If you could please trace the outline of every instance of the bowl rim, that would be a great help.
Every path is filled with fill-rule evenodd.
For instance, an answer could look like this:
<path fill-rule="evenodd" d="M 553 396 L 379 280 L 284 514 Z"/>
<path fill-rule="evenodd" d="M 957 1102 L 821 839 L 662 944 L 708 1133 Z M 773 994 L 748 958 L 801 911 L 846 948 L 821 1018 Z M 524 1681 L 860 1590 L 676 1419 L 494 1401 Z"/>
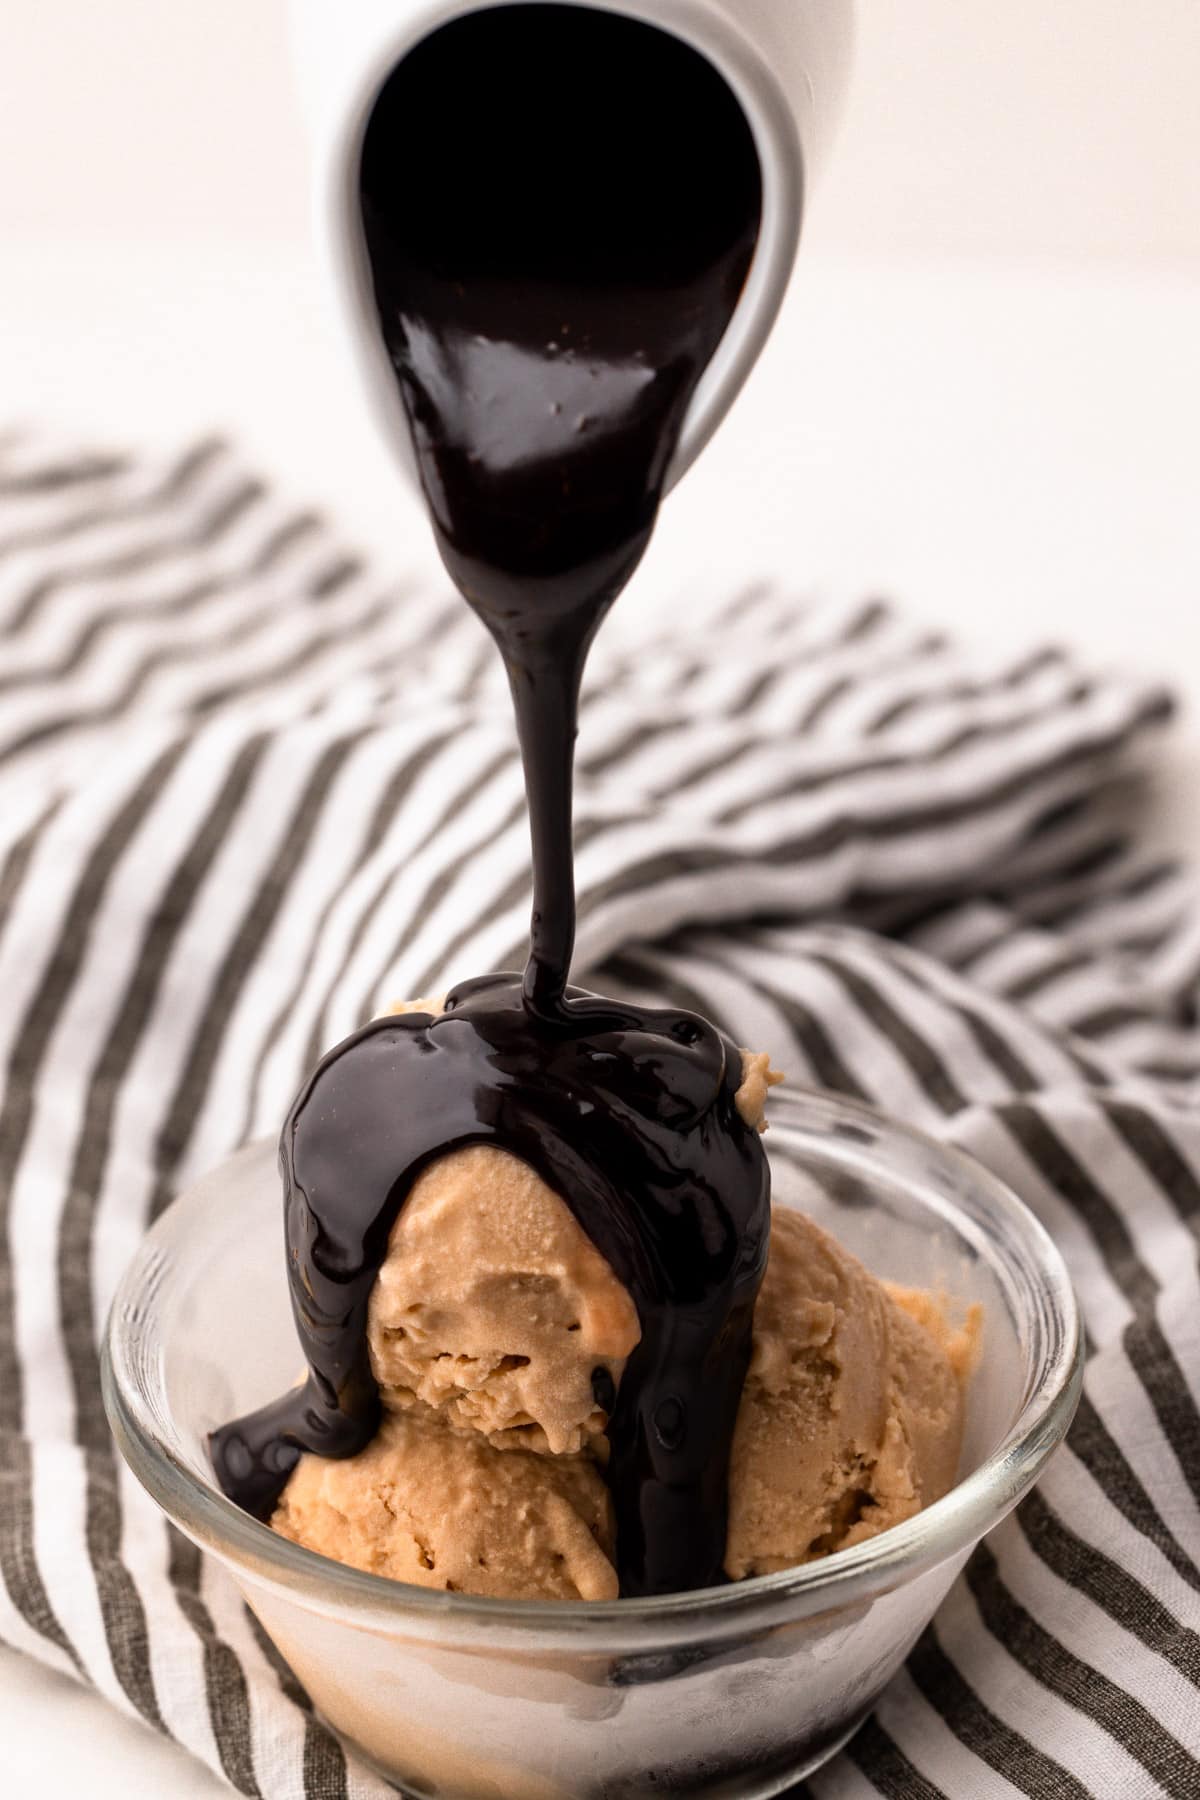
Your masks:
<path fill-rule="evenodd" d="M 145 1235 L 114 1296 L 100 1350 L 104 1407 L 117 1445 L 137 1479 L 171 1520 L 194 1542 L 257 1585 L 277 1590 L 309 1607 L 377 1631 L 409 1624 L 445 1635 L 596 1638 L 602 1627 L 672 1643 L 686 1624 L 702 1621 L 707 1632 L 745 1628 L 748 1613 L 785 1607 L 789 1617 L 809 1616 L 894 1587 L 968 1549 L 1005 1517 L 1031 1487 L 1071 1424 L 1083 1384 L 1083 1338 L 1078 1305 L 1066 1265 L 1048 1233 L 1015 1192 L 967 1153 L 866 1104 L 816 1090 L 795 1090 L 772 1099 L 772 1117 L 779 1126 L 819 1123 L 854 1127 L 936 1160 L 946 1174 L 970 1184 L 1016 1233 L 1038 1273 L 1053 1326 L 1040 1363 L 1029 1372 L 1023 1402 L 1001 1442 L 945 1495 L 900 1524 L 820 1560 L 717 1587 L 608 1601 L 503 1599 L 426 1589 L 350 1567 L 281 1537 L 196 1474 L 160 1437 L 131 1377 L 130 1340 L 120 1321 L 148 1316 L 142 1293 L 156 1259 L 156 1240 L 191 1210 L 199 1215 L 208 1176 L 179 1194 Z M 227 1157 L 218 1170 L 263 1154 L 267 1140 L 257 1139 Z M 1029 1285 L 1019 1264 L 1002 1259 L 1021 1285 Z M 969 1217 L 954 1201 L 945 1201 L 943 1211 Z"/>

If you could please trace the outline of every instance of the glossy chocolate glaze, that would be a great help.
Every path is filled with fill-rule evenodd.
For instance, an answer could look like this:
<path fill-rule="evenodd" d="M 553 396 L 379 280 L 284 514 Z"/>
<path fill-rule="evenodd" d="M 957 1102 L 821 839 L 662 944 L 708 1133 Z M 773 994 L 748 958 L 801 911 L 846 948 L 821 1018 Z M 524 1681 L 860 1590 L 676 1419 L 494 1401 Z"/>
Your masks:
<path fill-rule="evenodd" d="M 552 1022 L 528 1013 L 517 977 L 497 976 L 458 989 L 443 1016 L 407 1015 L 373 1022 L 332 1051 L 305 1086 L 285 1126 L 281 1154 L 294 1314 L 309 1373 L 304 1388 L 214 1435 L 215 1464 L 226 1491 L 260 1515 L 272 1507 L 301 1447 L 341 1457 L 362 1449 L 377 1427 L 379 1402 L 366 1348 L 367 1305 L 392 1223 L 421 1167 L 450 1148 L 488 1141 L 522 1156 L 560 1193 L 635 1299 L 643 1333 L 625 1368 L 609 1430 L 622 1592 L 671 1591 L 719 1578 L 724 1552 L 729 1447 L 750 1346 L 750 1326 L 770 1228 L 766 1158 L 733 1104 L 741 1073 L 740 1052 L 712 1027 L 688 1014 L 648 1011 L 574 994 Z"/>
<path fill-rule="evenodd" d="M 579 685 L 591 637 L 645 550 L 686 406 L 734 310 L 753 252 L 761 210 L 760 168 L 744 116 L 720 75 L 668 33 L 583 6 L 495 7 L 440 29 L 406 58 L 383 87 L 366 132 L 360 173 L 365 235 L 383 334 L 397 374 L 439 548 L 451 576 L 498 642 L 513 694 L 530 808 L 534 885 L 530 957 L 524 976 L 492 976 L 457 988 L 444 1015 L 378 1019 L 334 1049 L 302 1089 L 282 1133 L 281 1153 L 292 1304 L 309 1371 L 305 1387 L 213 1435 L 214 1464 L 224 1490 L 256 1514 L 269 1514 L 301 1450 L 346 1457 L 370 1441 L 381 1407 L 365 1343 L 367 1304 L 393 1222 L 420 1168 L 447 1149 L 488 1141 L 524 1157 L 563 1198 L 633 1296 L 643 1334 L 625 1369 L 609 1426 L 621 1593 L 673 1592 L 722 1579 L 730 1447 L 769 1236 L 769 1184 L 763 1149 L 733 1104 L 742 1069 L 738 1049 L 701 1018 L 609 1002 L 567 988 L 575 927 L 570 795 Z M 596 1401 L 611 1409 L 611 1381 L 598 1380 Z"/>

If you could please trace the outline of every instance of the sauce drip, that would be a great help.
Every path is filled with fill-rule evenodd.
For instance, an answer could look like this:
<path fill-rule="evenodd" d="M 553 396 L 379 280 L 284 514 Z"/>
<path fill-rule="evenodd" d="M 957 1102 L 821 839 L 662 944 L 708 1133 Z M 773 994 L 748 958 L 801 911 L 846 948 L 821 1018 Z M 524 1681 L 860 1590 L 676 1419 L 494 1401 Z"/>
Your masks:
<path fill-rule="evenodd" d="M 380 91 L 363 143 L 360 186 L 364 231 L 382 330 L 403 396 L 426 500 L 445 567 L 496 640 L 509 676 L 525 773 L 533 856 L 531 950 L 524 976 L 496 975 L 458 986 L 439 1019 L 417 1014 L 374 1021 L 333 1049 L 303 1087 L 284 1126 L 280 1150 L 293 1311 L 309 1371 L 304 1387 L 212 1435 L 213 1462 L 223 1489 L 251 1512 L 268 1515 L 302 1450 L 347 1457 L 371 1440 L 381 1407 L 366 1348 L 367 1303 L 394 1220 L 422 1166 L 457 1146 L 490 1141 L 526 1159 L 563 1198 L 634 1298 L 643 1331 L 616 1393 L 596 1393 L 608 1411 L 621 1594 L 673 1592 L 722 1580 L 730 1450 L 769 1235 L 769 1174 L 758 1138 L 736 1111 L 741 1055 L 730 1041 L 697 1016 L 609 1002 L 567 987 L 575 932 L 570 796 L 580 680 L 592 636 L 644 553 L 687 405 L 736 305 L 752 257 L 762 207 L 760 170 L 746 119 L 719 73 L 679 39 L 630 19 L 581 6 L 507 5 L 472 14 L 436 31 L 403 60 Z"/>

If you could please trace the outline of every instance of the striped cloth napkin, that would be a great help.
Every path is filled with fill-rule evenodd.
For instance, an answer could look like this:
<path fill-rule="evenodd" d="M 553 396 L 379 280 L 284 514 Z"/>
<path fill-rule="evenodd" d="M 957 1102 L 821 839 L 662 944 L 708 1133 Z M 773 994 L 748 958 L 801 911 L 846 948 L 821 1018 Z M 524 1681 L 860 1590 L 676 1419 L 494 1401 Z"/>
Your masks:
<path fill-rule="evenodd" d="M 1200 1795 L 1200 1022 L 1200 903 L 1189 875 L 1126 842 L 1134 754 L 1170 711 L 1164 695 L 1124 676 L 1094 678 L 1054 648 L 988 667 L 875 603 L 816 603 L 757 589 L 647 624 L 634 591 L 599 638 L 584 711 L 578 787 L 579 973 L 595 985 L 696 1005 L 803 1082 L 863 1098 L 972 1152 L 1022 1193 L 1068 1256 L 1086 1315 L 1090 1354 L 1081 1412 L 1039 1488 L 979 1550 L 869 1724 L 804 1790 L 821 1800 L 869 1796 L 1137 1800 Z M 0 442 L 0 1068 L 0 1638 L 176 1739 L 242 1793 L 270 1800 L 374 1800 L 389 1790 L 332 1740 L 218 1569 L 172 1532 L 119 1463 L 100 1408 L 96 1348 L 109 1296 L 140 1234 L 177 1188 L 249 1136 L 272 1132 L 316 1054 L 387 1001 L 519 960 L 525 940 L 529 851 L 508 704 L 496 656 L 464 605 L 383 580 L 210 441 L 169 462 L 63 450 L 20 437 Z"/>

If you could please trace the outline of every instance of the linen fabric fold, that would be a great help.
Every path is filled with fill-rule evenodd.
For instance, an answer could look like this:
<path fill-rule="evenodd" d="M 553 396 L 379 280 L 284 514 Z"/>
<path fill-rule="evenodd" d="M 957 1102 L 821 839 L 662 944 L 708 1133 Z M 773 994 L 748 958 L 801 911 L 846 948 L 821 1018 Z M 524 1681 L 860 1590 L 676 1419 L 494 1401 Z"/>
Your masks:
<path fill-rule="evenodd" d="M 577 781 L 578 980 L 695 1007 L 805 1084 L 863 1099 L 971 1152 L 1021 1193 L 1066 1254 L 1083 1306 L 1089 1346 L 1084 1402 L 1039 1488 L 978 1550 L 866 1727 L 806 1788 L 818 1800 L 884 1796 L 1193 1797 L 1200 1788 L 1200 895 L 1189 871 L 1137 848 L 1138 764 L 1171 710 L 1165 693 L 1127 674 L 1094 675 L 1053 645 L 1004 664 L 979 658 L 875 601 L 818 600 L 775 586 L 643 614 L 628 596 L 598 640 L 584 696 Z M 380 574 L 211 439 L 167 458 L 74 448 L 16 432 L 0 439 L 0 1458 L 0 1641 L 82 1681 L 198 1756 L 239 1792 L 269 1800 L 371 1800 L 393 1791 L 330 1736 L 221 1571 L 172 1530 L 120 1463 L 100 1406 L 97 1346 L 110 1296 L 141 1233 L 181 1186 L 249 1137 L 273 1132 L 317 1054 L 396 996 L 437 992 L 457 978 L 522 962 L 529 902 L 528 834 L 507 692 L 493 647 L 461 600 Z"/>

